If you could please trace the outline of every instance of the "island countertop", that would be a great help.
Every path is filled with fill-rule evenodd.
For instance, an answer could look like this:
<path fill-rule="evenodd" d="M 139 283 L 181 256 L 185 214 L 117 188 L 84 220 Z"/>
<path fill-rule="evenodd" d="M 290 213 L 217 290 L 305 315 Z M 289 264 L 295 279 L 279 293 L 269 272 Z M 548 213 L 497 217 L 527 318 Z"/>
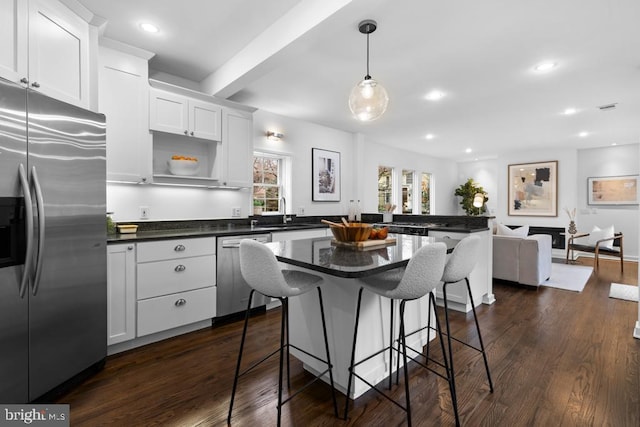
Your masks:
<path fill-rule="evenodd" d="M 456 239 L 438 238 L 423 236 L 396 234 L 389 234 L 388 239 L 395 239 L 395 242 L 380 246 L 360 249 L 349 247 L 337 246 L 330 237 L 295 240 L 267 243 L 267 245 L 281 262 L 305 268 L 334 276 L 346 278 L 357 278 L 369 276 L 383 271 L 405 266 L 413 255 L 420 247 L 437 242 L 444 242 L 447 246 L 447 252 L 450 253 L 458 242 Z"/>

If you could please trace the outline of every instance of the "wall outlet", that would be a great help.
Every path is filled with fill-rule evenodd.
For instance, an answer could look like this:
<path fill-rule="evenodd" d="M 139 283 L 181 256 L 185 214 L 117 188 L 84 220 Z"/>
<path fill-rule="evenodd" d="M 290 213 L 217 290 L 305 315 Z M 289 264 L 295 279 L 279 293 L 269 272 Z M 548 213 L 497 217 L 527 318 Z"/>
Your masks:
<path fill-rule="evenodd" d="M 303 206 L 299 206 L 301 207 L 298 207 L 298 211 L 297 214 L 300 215 L 305 215 L 305 208 Z"/>
<path fill-rule="evenodd" d="M 149 219 L 150 215 L 150 208 L 147 206 L 141 206 L 139 207 L 140 219 Z"/>
<path fill-rule="evenodd" d="M 240 217 L 241 215 L 241 208 L 239 207 L 233 207 L 232 210 L 232 217 Z"/>

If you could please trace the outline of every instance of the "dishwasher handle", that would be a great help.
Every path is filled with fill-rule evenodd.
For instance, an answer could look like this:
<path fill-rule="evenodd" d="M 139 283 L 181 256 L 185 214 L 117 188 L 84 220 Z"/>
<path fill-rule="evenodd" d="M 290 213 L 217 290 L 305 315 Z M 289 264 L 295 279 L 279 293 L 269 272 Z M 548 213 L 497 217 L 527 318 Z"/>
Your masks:
<path fill-rule="evenodd" d="M 249 239 L 257 241 L 261 243 L 266 243 L 270 242 L 270 236 L 248 236 L 246 237 L 227 239 L 222 241 L 222 248 L 239 248 L 241 240 Z"/>

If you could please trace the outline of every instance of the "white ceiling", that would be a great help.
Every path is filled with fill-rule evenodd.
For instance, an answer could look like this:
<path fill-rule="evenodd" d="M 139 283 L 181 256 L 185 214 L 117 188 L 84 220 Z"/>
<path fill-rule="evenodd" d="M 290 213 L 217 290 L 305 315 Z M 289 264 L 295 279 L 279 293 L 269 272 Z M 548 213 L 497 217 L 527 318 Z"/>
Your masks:
<path fill-rule="evenodd" d="M 361 134 L 377 142 L 438 157 L 462 160 L 489 158 L 510 150 L 596 147 L 640 142 L 640 0 L 268 0 L 77 0 L 89 10 L 107 20 L 103 36 L 154 52 L 150 68 L 198 82 L 203 91 L 275 113 Z M 370 74 L 387 88 L 390 99 L 388 111 L 379 120 L 365 124 L 354 120 L 346 102 L 351 89 L 366 73 L 366 37 L 358 32 L 357 23 L 368 18 L 378 21 L 378 30 L 370 36 Z M 544 60 L 557 62 L 554 72 L 535 73 L 532 66 Z M 161 32 L 147 35 L 137 28 L 141 21 L 155 22 Z M 425 94 L 435 88 L 447 93 L 439 102 L 425 100 Z M 616 109 L 602 112 L 597 106 L 618 102 Z M 569 116 L 561 114 L 568 107 L 576 108 L 579 113 Z M 590 132 L 586 138 L 577 136 L 582 131 Z M 436 136 L 429 141 L 425 137 L 428 132 Z"/>

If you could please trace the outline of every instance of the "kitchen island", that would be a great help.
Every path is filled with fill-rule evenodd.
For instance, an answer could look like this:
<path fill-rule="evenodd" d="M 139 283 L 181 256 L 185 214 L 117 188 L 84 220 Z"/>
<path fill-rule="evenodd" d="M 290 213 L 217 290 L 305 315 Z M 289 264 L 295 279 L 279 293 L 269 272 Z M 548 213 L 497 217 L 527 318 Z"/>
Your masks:
<path fill-rule="evenodd" d="M 321 238 L 267 243 L 284 268 L 308 270 L 323 277 L 322 291 L 324 299 L 331 358 L 334 365 L 334 384 L 341 392 L 346 393 L 357 296 L 360 286 L 357 279 L 388 270 L 404 266 L 420 247 L 439 241 L 445 242 L 450 253 L 459 240 L 444 238 L 396 234 L 390 234 L 395 242 L 363 250 L 333 245 L 331 238 Z M 363 295 L 356 360 L 366 356 L 384 347 L 389 341 L 389 300 L 365 291 Z M 289 304 L 290 310 L 290 335 L 292 342 L 316 355 L 324 355 L 320 314 L 315 293 L 309 293 L 292 299 Z M 395 368 L 395 355 L 391 365 L 388 359 L 390 355 L 386 351 L 359 366 L 359 373 L 375 384 L 389 375 L 390 369 Z M 406 304 L 405 320 L 409 332 L 427 324 L 428 298 L 423 298 Z M 315 373 L 320 372 L 324 369 L 316 360 L 292 349 L 292 354 L 303 362 L 305 369 Z M 408 344 L 416 349 L 424 346 L 436 333 L 425 331 L 410 337 Z M 356 398 L 368 390 L 366 384 L 356 380 L 351 398 Z"/>

